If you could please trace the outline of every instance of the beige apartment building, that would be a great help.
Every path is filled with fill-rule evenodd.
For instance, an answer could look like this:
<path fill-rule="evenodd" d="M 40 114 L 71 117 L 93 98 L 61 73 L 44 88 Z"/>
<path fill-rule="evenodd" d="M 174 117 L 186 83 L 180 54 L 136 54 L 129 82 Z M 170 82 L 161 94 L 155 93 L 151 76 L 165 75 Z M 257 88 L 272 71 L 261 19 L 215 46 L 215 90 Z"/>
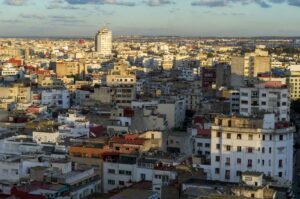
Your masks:
<path fill-rule="evenodd" d="M 26 87 L 22 84 L 14 84 L 13 86 L 9 87 L 0 87 L 0 98 L 10 98 L 14 99 L 15 102 L 22 103 L 29 103 L 31 100 L 31 89 L 30 87 Z"/>
<path fill-rule="evenodd" d="M 265 46 L 257 46 L 255 52 L 250 53 L 246 53 L 245 56 L 233 56 L 231 60 L 231 84 L 233 87 L 237 87 L 242 86 L 245 80 L 252 80 L 250 79 L 255 78 L 259 75 L 257 74 L 269 72 L 271 71 L 271 59 L 268 53 L 268 51 L 264 50 Z"/>
<path fill-rule="evenodd" d="M 66 76 L 79 75 L 81 77 L 83 77 L 85 73 L 85 64 L 82 62 L 72 61 L 69 61 L 65 62 L 56 62 L 55 72 L 57 75 L 57 77 L 62 77 Z"/>

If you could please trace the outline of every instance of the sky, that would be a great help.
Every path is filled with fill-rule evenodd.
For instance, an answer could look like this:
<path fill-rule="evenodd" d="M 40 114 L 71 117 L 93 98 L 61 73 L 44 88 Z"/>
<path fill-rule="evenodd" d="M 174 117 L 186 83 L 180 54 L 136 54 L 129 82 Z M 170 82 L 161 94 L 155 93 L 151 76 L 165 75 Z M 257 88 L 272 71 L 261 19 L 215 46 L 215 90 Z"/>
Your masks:
<path fill-rule="evenodd" d="M 146 35 L 193 36 L 201 37 L 214 36 L 224 37 L 237 36 L 243 37 L 254 36 L 300 36 L 300 0 L 0 0 L 0 37 L 26 37 L 30 36 L 35 37 L 53 37 L 57 36 L 70 37 L 93 37 L 102 26 L 106 25 L 112 30 L 114 35 Z"/>

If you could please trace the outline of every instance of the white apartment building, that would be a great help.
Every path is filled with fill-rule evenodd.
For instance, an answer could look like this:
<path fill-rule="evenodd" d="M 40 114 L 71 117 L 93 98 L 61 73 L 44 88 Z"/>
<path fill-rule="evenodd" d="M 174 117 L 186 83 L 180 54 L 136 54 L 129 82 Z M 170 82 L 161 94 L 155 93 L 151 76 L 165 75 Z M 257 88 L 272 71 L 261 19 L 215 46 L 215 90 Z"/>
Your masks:
<path fill-rule="evenodd" d="M 98 52 L 102 55 L 106 56 L 110 56 L 112 53 L 112 32 L 107 28 L 105 27 L 98 31 L 95 37 L 95 48 L 96 52 Z"/>
<path fill-rule="evenodd" d="M 277 121 L 289 121 L 290 110 L 289 91 L 286 85 L 280 82 L 276 82 L 267 82 L 260 84 L 258 84 L 253 87 L 248 87 L 240 88 L 240 115 L 248 116 L 262 112 L 271 113 L 275 113 Z"/>
<path fill-rule="evenodd" d="M 22 78 L 24 75 L 24 71 L 21 69 L 15 67 L 11 64 L 6 64 L 2 69 L 1 74 L 3 77 L 12 76 L 19 78 Z"/>
<path fill-rule="evenodd" d="M 166 100 L 160 100 L 159 104 L 158 102 L 158 107 L 157 111 L 161 114 L 165 114 L 168 122 L 168 126 L 169 128 L 180 127 L 183 123 L 185 119 L 186 106 L 186 102 L 185 99 L 180 99 L 174 100 L 168 99 Z"/>
<path fill-rule="evenodd" d="M 77 122 L 83 122 L 87 121 L 86 117 L 82 115 L 77 113 L 77 112 L 70 112 L 66 114 L 62 114 L 58 116 L 58 123 L 63 124 L 75 124 Z"/>
<path fill-rule="evenodd" d="M 70 107 L 70 98 L 68 90 L 57 90 L 54 89 L 50 90 L 43 90 L 41 94 L 41 103 L 42 105 L 55 106 L 61 108 L 66 109 Z"/>
<path fill-rule="evenodd" d="M 47 176 L 50 180 L 55 179 L 57 182 L 65 184 L 69 186 L 70 188 L 70 198 L 75 199 L 89 198 L 88 197 L 88 196 L 94 193 L 99 192 L 101 182 L 98 175 L 96 173 L 94 168 L 91 168 L 86 170 L 80 171 L 71 171 L 67 173 L 61 174 L 62 173 L 50 174 Z"/>
<path fill-rule="evenodd" d="M 212 127 L 211 142 L 211 163 L 210 174 L 207 174 L 214 180 L 233 182 L 240 182 L 241 178 L 241 172 L 250 171 L 262 172 L 266 175 L 274 177 L 278 177 L 291 182 L 293 178 L 293 142 L 294 144 L 293 133 L 296 129 L 290 126 L 288 122 L 275 122 L 275 118 L 274 114 L 265 114 L 263 118 L 256 118 L 229 116 L 217 116 Z"/>
<path fill-rule="evenodd" d="M 232 114 L 235 113 L 239 113 L 240 111 L 240 94 L 239 90 L 229 90 L 228 94 L 230 101 L 230 111 Z"/>
<path fill-rule="evenodd" d="M 289 80 L 290 94 L 291 99 L 295 100 L 300 98 L 300 65 L 293 65 L 289 67 L 290 73 L 290 75 L 288 79 Z"/>
<path fill-rule="evenodd" d="M 152 190 L 156 192 L 161 196 L 161 190 L 163 185 L 167 185 L 171 181 L 176 179 L 177 174 L 174 168 L 171 164 L 165 164 L 159 163 L 158 159 L 154 158 L 138 158 L 134 156 L 126 155 L 118 157 L 118 161 L 108 158 L 103 163 L 103 186 L 104 194 L 114 189 L 119 188 L 127 187 L 131 185 L 136 182 L 139 182 L 143 180 L 152 181 Z"/>
<path fill-rule="evenodd" d="M 210 157 L 211 139 L 211 133 L 210 129 L 195 129 L 197 132 L 197 134 L 194 139 L 194 149 L 193 151 L 195 155 L 203 155 L 208 156 Z"/>

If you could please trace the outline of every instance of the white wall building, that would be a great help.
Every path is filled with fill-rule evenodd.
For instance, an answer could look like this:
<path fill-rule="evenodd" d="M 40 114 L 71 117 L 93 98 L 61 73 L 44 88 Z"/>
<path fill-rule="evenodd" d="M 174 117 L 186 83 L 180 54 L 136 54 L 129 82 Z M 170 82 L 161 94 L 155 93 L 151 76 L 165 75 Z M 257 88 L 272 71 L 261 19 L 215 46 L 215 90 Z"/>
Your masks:
<path fill-rule="evenodd" d="M 41 101 L 42 105 L 55 106 L 57 107 L 66 109 L 70 107 L 70 99 L 69 92 L 66 90 L 57 90 L 53 89 L 51 90 L 43 90 L 41 94 Z"/>
<path fill-rule="evenodd" d="M 286 85 L 281 84 L 281 82 L 265 82 L 267 83 L 260 84 L 253 87 L 240 88 L 240 114 L 247 116 L 253 115 L 263 111 L 267 113 L 275 113 L 277 120 L 282 121 L 289 121 L 290 109 L 289 91 Z"/>
<path fill-rule="evenodd" d="M 215 121 L 212 127 L 211 142 L 211 168 L 210 175 L 213 180 L 217 180 L 233 182 L 240 182 L 241 176 L 241 172 L 252 171 L 262 172 L 266 175 L 274 177 L 279 177 L 285 180 L 292 182 L 293 176 L 293 145 L 294 141 L 293 137 L 294 127 L 289 126 L 289 122 L 284 122 L 276 123 L 274 114 L 265 114 L 263 119 L 261 118 L 252 118 L 229 116 L 220 116 L 215 118 Z"/>

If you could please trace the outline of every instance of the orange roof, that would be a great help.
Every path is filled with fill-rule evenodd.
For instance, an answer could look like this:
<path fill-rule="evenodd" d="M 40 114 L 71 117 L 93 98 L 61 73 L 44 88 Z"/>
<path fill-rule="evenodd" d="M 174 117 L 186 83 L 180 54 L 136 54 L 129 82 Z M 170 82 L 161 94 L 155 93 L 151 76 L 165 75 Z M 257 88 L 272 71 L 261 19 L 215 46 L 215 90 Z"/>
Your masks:
<path fill-rule="evenodd" d="M 265 87 L 268 88 L 279 88 L 286 87 L 286 84 L 284 84 L 280 81 L 268 81 L 266 82 L 265 83 Z"/>

